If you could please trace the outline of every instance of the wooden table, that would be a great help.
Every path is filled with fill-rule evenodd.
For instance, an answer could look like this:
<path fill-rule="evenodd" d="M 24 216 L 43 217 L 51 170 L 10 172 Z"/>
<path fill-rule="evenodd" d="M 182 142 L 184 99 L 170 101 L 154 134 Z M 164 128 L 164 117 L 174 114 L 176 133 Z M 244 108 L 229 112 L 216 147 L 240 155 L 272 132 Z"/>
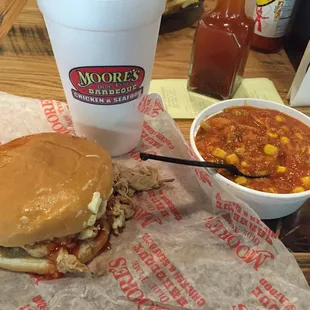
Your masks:
<path fill-rule="evenodd" d="M 0 90 L 17 95 L 45 99 L 54 99 L 64 101 L 65 97 L 62 87 L 43 19 L 37 7 L 35 0 L 29 0 L 10 32 L 0 44 Z M 194 28 L 190 27 L 171 34 L 160 35 L 153 74 L 153 79 L 170 78 L 187 78 Z M 284 219 L 266 222 L 279 236 L 287 247 L 292 250 L 309 283 L 310 283 L 310 205 L 309 201 L 300 211 Z M 295 73 L 286 53 L 282 51 L 277 54 L 267 55 L 251 52 L 246 68 L 245 77 L 267 77 L 273 81 L 283 100 L 287 103 L 286 97 Z M 187 120 L 177 122 L 188 141 L 191 121 Z M 310 107 L 298 109 L 310 116 Z M 213 5 L 207 2 L 206 6 Z"/>

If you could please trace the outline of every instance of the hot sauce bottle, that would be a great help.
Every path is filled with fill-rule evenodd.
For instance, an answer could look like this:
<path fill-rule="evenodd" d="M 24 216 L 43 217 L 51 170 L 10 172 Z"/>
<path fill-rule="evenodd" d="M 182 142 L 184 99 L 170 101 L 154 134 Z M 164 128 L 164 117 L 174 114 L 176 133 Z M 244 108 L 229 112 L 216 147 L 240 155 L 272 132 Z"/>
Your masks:
<path fill-rule="evenodd" d="M 203 15 L 197 26 L 195 34 L 188 80 L 188 90 L 209 96 L 221 99 L 226 99 L 231 98 L 241 82 L 249 52 L 250 44 L 254 28 L 254 21 L 252 17 L 248 17 L 245 12 L 245 4 L 246 0 L 218 0 L 214 10 Z"/>
<path fill-rule="evenodd" d="M 260 52 L 267 53 L 274 53 L 278 51 L 282 48 L 282 44 L 285 33 L 291 17 L 293 13 L 294 6 L 297 0 L 256 0 L 256 8 L 254 16 L 255 22 L 255 33 L 252 42 L 252 49 Z"/>

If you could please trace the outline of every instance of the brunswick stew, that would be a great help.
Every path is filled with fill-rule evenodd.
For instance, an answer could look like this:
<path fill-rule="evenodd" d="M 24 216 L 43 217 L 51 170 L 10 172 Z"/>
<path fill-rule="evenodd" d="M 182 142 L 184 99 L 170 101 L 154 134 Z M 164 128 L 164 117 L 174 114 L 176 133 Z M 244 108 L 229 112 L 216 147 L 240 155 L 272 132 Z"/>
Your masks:
<path fill-rule="evenodd" d="M 299 193 L 310 189 L 310 127 L 291 117 L 276 110 L 262 109 L 246 106 L 229 108 L 203 121 L 196 136 L 196 145 L 201 155 L 205 160 L 220 163 L 227 163 L 236 165 L 243 173 L 251 175 L 269 175 L 269 178 L 253 179 L 248 179 L 244 177 L 235 177 L 225 170 L 218 171 L 224 176 L 238 184 L 256 190 L 273 193 Z"/>

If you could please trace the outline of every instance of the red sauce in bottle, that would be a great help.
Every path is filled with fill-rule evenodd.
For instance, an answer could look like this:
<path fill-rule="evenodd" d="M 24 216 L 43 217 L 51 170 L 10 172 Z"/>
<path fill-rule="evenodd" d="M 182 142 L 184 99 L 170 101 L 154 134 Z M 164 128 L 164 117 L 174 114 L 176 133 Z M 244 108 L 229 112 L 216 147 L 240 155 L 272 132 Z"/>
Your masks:
<path fill-rule="evenodd" d="M 221 99 L 231 98 L 241 82 L 249 52 L 251 38 L 253 33 L 254 25 L 253 19 L 247 16 L 245 12 L 245 0 L 218 0 L 215 9 L 202 17 L 197 26 L 194 40 L 188 84 L 188 90 Z"/>
<path fill-rule="evenodd" d="M 255 24 L 255 34 L 254 34 L 251 46 L 253 50 L 265 53 L 274 53 L 279 51 L 282 47 L 283 39 L 288 25 L 293 12 L 294 6 L 296 0 L 256 0 L 256 8 L 254 16 Z"/>

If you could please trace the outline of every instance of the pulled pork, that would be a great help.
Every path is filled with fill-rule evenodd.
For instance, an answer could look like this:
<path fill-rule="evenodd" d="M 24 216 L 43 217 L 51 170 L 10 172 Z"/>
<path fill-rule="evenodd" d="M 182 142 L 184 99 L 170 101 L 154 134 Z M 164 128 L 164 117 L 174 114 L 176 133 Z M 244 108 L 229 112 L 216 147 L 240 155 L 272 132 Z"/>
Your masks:
<path fill-rule="evenodd" d="M 136 192 L 143 191 L 147 191 L 153 189 L 157 189 L 161 187 L 165 183 L 174 181 L 171 179 L 162 179 L 160 178 L 158 170 L 149 166 L 137 168 L 127 168 L 117 164 L 113 164 L 114 179 L 114 183 L 113 187 L 119 194 L 126 193 L 132 196 Z"/>
<path fill-rule="evenodd" d="M 148 167 L 134 168 L 127 168 L 117 164 L 113 164 L 114 180 L 113 178 L 114 198 L 112 204 L 111 212 L 113 217 L 113 223 L 112 227 L 117 235 L 118 233 L 118 228 L 124 226 L 125 220 L 131 218 L 134 212 L 132 199 L 134 195 L 138 192 L 151 190 L 160 188 L 165 183 L 173 181 L 173 179 L 160 179 L 159 173 L 157 169 L 147 166 Z"/>
<path fill-rule="evenodd" d="M 86 272 L 88 269 L 85 265 L 80 262 L 75 255 L 71 254 L 68 253 L 67 249 L 63 248 L 60 248 L 56 259 L 57 267 L 58 271 L 62 273 L 74 272 L 78 271 L 79 272 Z"/>

